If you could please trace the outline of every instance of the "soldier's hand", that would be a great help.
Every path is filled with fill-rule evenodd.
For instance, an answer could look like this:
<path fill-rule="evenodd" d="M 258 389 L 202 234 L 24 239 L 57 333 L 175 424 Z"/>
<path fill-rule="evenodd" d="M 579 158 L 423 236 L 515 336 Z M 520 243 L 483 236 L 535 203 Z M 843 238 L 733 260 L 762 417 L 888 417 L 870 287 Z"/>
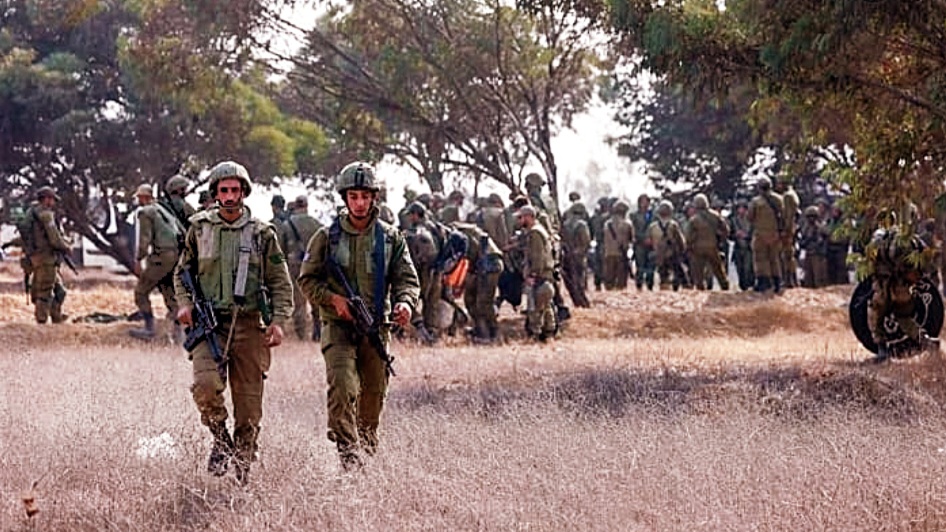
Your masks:
<path fill-rule="evenodd" d="M 192 306 L 188 305 L 184 305 L 179 308 L 176 314 L 176 319 L 179 324 L 186 326 L 190 326 L 193 324 L 192 315 Z"/>
<path fill-rule="evenodd" d="M 332 305 L 336 313 L 343 319 L 349 321 L 355 321 L 351 313 L 348 299 L 338 294 L 332 294 L 331 299 Z"/>
<path fill-rule="evenodd" d="M 270 324 L 265 331 L 265 338 L 267 347 L 274 347 L 278 346 L 283 342 L 284 334 L 282 327 L 276 324 Z"/>
<path fill-rule="evenodd" d="M 410 306 L 402 302 L 397 302 L 393 308 L 393 319 L 395 323 L 403 327 L 409 323 L 412 316 L 412 312 Z"/>

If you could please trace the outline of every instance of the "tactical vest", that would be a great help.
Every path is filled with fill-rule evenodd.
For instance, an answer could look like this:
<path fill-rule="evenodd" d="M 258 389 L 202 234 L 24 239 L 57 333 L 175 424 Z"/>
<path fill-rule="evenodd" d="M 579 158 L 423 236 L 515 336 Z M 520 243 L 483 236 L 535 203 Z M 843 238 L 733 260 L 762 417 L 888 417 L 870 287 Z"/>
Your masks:
<path fill-rule="evenodd" d="M 147 216 L 152 220 L 153 236 L 150 243 L 155 254 L 173 250 L 179 252 L 183 247 L 185 228 L 178 218 L 163 205 L 159 203 L 153 203 L 142 208 L 138 217 Z"/>
<path fill-rule="evenodd" d="M 210 300 L 214 308 L 229 311 L 235 306 L 240 306 L 247 311 L 259 311 L 263 271 L 264 237 L 268 231 L 270 239 L 275 237 L 272 227 L 268 224 L 252 218 L 247 208 L 242 217 L 231 225 L 220 218 L 216 210 L 200 212 L 191 218 L 192 229 L 195 233 L 197 247 L 198 279 L 204 296 Z"/>
<path fill-rule="evenodd" d="M 384 223 L 376 218 L 364 234 L 354 235 L 342 229 L 340 220 L 337 216 L 328 230 L 328 256 L 337 263 L 354 291 L 363 298 L 381 324 L 390 307 L 390 300 L 386 297 L 387 279 L 394 254 L 394 229 L 389 225 L 390 233 L 386 228 Z M 332 286 L 337 287 L 342 283 L 330 276 Z M 344 293 L 343 289 L 335 288 L 338 293 Z"/>

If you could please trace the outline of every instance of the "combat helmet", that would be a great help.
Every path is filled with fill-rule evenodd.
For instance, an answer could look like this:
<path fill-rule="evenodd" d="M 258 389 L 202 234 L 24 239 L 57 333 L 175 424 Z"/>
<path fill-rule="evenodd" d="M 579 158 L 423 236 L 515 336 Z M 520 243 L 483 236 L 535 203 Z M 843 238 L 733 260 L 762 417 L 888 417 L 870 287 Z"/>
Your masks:
<path fill-rule="evenodd" d="M 757 182 L 757 187 L 762 191 L 767 191 L 771 189 L 772 183 L 770 178 L 766 176 L 761 176 Z"/>
<path fill-rule="evenodd" d="M 372 165 L 366 162 L 360 161 L 356 161 L 347 165 L 341 170 L 336 178 L 335 190 L 343 196 L 348 189 L 366 189 L 377 193 L 380 189 L 377 183 L 375 171 Z"/>
<path fill-rule="evenodd" d="M 539 187 L 543 186 L 546 182 L 544 178 L 538 173 L 532 172 L 525 177 L 525 181 L 527 185 Z"/>
<path fill-rule="evenodd" d="M 820 216 L 819 208 L 815 205 L 810 205 L 804 209 L 804 217 L 816 217 Z"/>
<path fill-rule="evenodd" d="M 620 215 L 624 215 L 630 210 L 630 206 L 626 202 L 622 200 L 617 200 L 619 201 L 615 202 L 612 208 L 612 212 Z"/>
<path fill-rule="evenodd" d="M 668 200 L 664 199 L 659 203 L 657 211 L 659 215 L 665 215 L 670 216 L 673 212 L 673 204 Z"/>
<path fill-rule="evenodd" d="M 183 196 L 185 195 L 190 184 L 188 179 L 180 175 L 175 175 L 167 180 L 164 187 L 165 191 L 170 195 L 178 195 Z"/>
<path fill-rule="evenodd" d="M 247 169 L 242 165 L 233 161 L 225 161 L 217 164 L 211 169 L 209 177 L 209 189 L 214 197 L 217 192 L 217 186 L 221 180 L 232 178 L 239 180 L 242 185 L 244 198 L 250 194 L 252 186 Z"/>
<path fill-rule="evenodd" d="M 709 208 L 709 204 L 707 196 L 703 193 L 699 193 L 694 196 L 692 203 L 693 207 L 699 210 L 705 210 Z"/>
<path fill-rule="evenodd" d="M 41 200 L 46 197 L 51 197 L 57 201 L 61 200 L 60 196 L 56 193 L 55 189 L 50 186 L 43 186 L 37 190 L 36 195 L 37 200 Z"/>
<path fill-rule="evenodd" d="M 568 197 L 569 201 L 573 202 L 577 202 L 581 200 L 581 194 L 575 191 L 573 191 L 569 193 Z"/>

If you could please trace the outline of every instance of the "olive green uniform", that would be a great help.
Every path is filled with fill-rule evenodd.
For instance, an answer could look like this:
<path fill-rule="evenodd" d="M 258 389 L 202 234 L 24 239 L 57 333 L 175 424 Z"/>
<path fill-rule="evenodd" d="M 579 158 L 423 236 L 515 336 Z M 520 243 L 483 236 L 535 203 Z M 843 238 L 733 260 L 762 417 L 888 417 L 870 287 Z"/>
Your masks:
<path fill-rule="evenodd" d="M 782 269 L 780 257 L 782 248 L 782 235 L 785 230 L 783 214 L 784 206 L 781 196 L 770 191 L 766 191 L 753 198 L 749 206 L 748 218 L 752 226 L 752 248 L 754 272 L 757 280 L 764 279 L 779 279 L 782 274 Z"/>
<path fill-rule="evenodd" d="M 495 300 L 499 277 L 504 268 L 502 256 L 502 252 L 485 231 L 472 224 L 456 223 L 452 226 L 463 233 L 467 238 L 468 242 L 466 258 L 470 261 L 470 270 L 464 283 L 464 304 L 474 324 L 473 333 L 474 339 L 485 340 L 496 340 L 498 336 L 498 325 Z"/>
<path fill-rule="evenodd" d="M 524 261 L 523 276 L 527 281 L 527 332 L 541 339 L 553 336 L 557 328 L 555 313 L 552 305 L 554 294 L 553 280 L 554 272 L 554 261 L 552 249 L 552 239 L 545 228 L 536 221 L 531 228 L 525 231 Z"/>
<path fill-rule="evenodd" d="M 747 290 L 755 284 L 752 256 L 751 243 L 751 225 L 746 215 L 741 215 L 734 213 L 730 218 L 730 239 L 733 243 L 732 261 L 736 269 L 740 289 Z"/>
<path fill-rule="evenodd" d="M 564 257 L 564 265 L 569 275 L 580 287 L 583 292 L 587 285 L 587 259 L 591 244 L 591 232 L 587 221 L 577 213 L 570 211 L 566 216 L 563 231 L 563 239 L 567 250 Z"/>
<path fill-rule="evenodd" d="M 308 338 L 307 329 L 310 318 L 310 307 L 298 283 L 298 278 L 308 242 L 315 233 L 321 228 L 321 224 L 313 217 L 305 213 L 292 213 L 279 228 L 278 232 L 281 248 L 285 254 L 289 272 L 293 286 L 293 313 L 292 320 L 295 332 L 300 340 Z M 317 307 L 313 307 L 311 318 L 313 325 L 312 338 L 317 339 L 320 335 L 320 326 Z"/>
<path fill-rule="evenodd" d="M 174 277 L 175 294 L 179 305 L 192 306 L 192 302 L 180 280 L 180 270 L 187 269 L 196 272 L 195 281 L 217 314 L 218 326 L 215 330 L 220 346 L 225 350 L 232 323 L 232 335 L 226 355 L 229 359 L 226 367 L 233 406 L 234 426 L 233 437 L 237 458 L 248 463 L 254 458 L 260 426 L 265 373 L 270 367 L 270 350 L 266 345 L 265 334 L 263 289 L 268 290 L 273 323 L 284 327 L 292 314 L 292 287 L 284 256 L 279 246 L 275 229 L 270 225 L 251 217 L 249 209 L 244 207 L 243 215 L 231 224 L 220 217 L 218 208 L 203 211 L 193 216 L 185 238 L 185 244 Z M 208 345 L 204 340 L 191 351 L 194 381 L 191 390 L 203 424 L 211 428 L 225 424 L 228 415 L 223 396 L 226 384 L 219 374 Z M 245 301 L 240 306 L 235 297 L 242 242 L 247 236 L 249 240 L 248 266 L 245 287 Z"/>
<path fill-rule="evenodd" d="M 648 229 L 649 238 L 654 244 L 657 271 L 660 279 L 660 286 L 662 290 L 670 287 L 672 282 L 673 289 L 676 290 L 687 281 L 682 263 L 683 259 L 683 254 L 686 248 L 686 239 L 678 223 L 670 217 L 663 219 L 658 216 Z"/>
<path fill-rule="evenodd" d="M 729 290 L 729 284 L 722 258 L 719 251 L 720 242 L 725 242 L 728 237 L 728 226 L 723 218 L 715 210 L 698 208 L 695 214 L 691 217 L 687 228 L 686 239 L 689 246 L 692 282 L 697 289 L 704 290 L 711 279 L 707 278 L 707 273 L 715 277 L 723 290 Z"/>
<path fill-rule="evenodd" d="M 809 288 L 818 288 L 828 285 L 827 254 L 827 244 L 829 236 L 829 231 L 825 223 L 815 216 L 806 216 L 801 229 L 800 249 L 806 253 L 803 262 L 803 271 L 802 286 Z"/>
<path fill-rule="evenodd" d="M 635 282 L 637 288 L 641 289 L 646 285 L 650 290 L 654 287 L 654 275 L 656 268 L 656 256 L 653 244 L 648 235 L 648 228 L 655 218 L 653 211 L 649 209 L 643 210 L 638 210 L 630 215 L 630 220 L 634 230 L 634 249 L 633 253 L 636 271 Z"/>
<path fill-rule="evenodd" d="M 185 229 L 174 213 L 159 203 L 153 202 L 140 208 L 137 215 L 139 228 L 138 249 L 136 257 L 137 262 L 145 261 L 145 265 L 139 276 L 134 293 L 136 306 L 143 315 L 152 315 L 152 307 L 149 294 L 156 288 L 160 291 L 170 315 L 174 317 L 178 308 L 174 294 L 173 273 L 180 255 L 180 248 L 183 241 Z"/>
<path fill-rule="evenodd" d="M 413 322 L 416 328 L 422 325 L 435 337 L 439 332 L 441 320 L 439 318 L 440 306 L 443 296 L 443 272 L 435 266 L 440 252 L 442 239 L 441 229 L 432 222 L 426 221 L 415 225 L 405 233 L 410 254 L 418 275 L 420 288 L 421 312 L 413 316 Z"/>
<path fill-rule="evenodd" d="M 795 254 L 795 247 L 797 220 L 797 215 L 799 211 L 800 203 L 799 197 L 793 189 L 789 188 L 782 195 L 784 210 L 783 218 L 785 226 L 785 229 L 782 240 L 781 256 L 782 272 L 781 276 L 785 281 L 787 287 L 793 287 L 797 285 L 797 272 L 798 266 Z"/>
<path fill-rule="evenodd" d="M 331 227 L 322 227 L 310 241 L 299 279 L 300 285 L 309 302 L 320 307 L 322 322 L 321 349 L 326 366 L 328 419 L 328 439 L 335 442 L 344 463 L 358 462 L 361 450 L 372 455 L 378 444 L 378 430 L 388 383 L 385 365 L 367 337 L 357 333 L 352 322 L 344 320 L 337 314 L 330 300 L 333 294 L 347 296 L 341 282 L 328 271 Z M 382 342 L 389 343 L 390 332 L 387 320 L 393 303 L 404 303 L 414 310 L 417 305 L 420 289 L 417 274 L 407 249 L 404 237 L 392 226 L 378 220 L 375 209 L 365 230 L 359 232 L 349 222 L 346 211 L 337 219 L 340 227 L 338 244 L 331 252 L 348 281 L 364 300 L 372 314 L 376 314 L 378 298 L 382 299 L 382 315 L 374 318 L 384 319 L 381 331 Z M 383 239 L 383 272 L 377 272 L 375 251 L 379 231 Z M 378 275 L 383 275 L 383 293 L 377 293 Z"/>
<path fill-rule="evenodd" d="M 880 346 L 886 346 L 887 339 L 884 324 L 885 316 L 891 312 L 903 332 L 912 339 L 920 340 L 920 329 L 914 318 L 915 311 L 911 287 L 922 275 L 922 268 L 911 265 L 909 255 L 915 250 L 921 249 L 922 245 L 913 237 L 904 242 L 899 237 L 899 232 L 894 228 L 885 232 L 881 238 L 876 238 L 868 244 L 867 255 L 871 260 L 869 264 L 872 275 L 873 292 L 868 308 L 868 323 L 874 341 Z"/>
<path fill-rule="evenodd" d="M 67 294 L 59 270 L 62 254 L 70 254 L 70 249 L 55 219 L 54 211 L 45 208 L 37 202 L 32 204 L 25 216 L 33 217 L 30 237 L 23 240 L 30 240 L 27 252 L 32 271 L 31 300 L 34 305 L 34 317 L 38 323 L 45 323 L 49 317 L 55 324 L 64 321 L 65 317 L 62 311 L 62 305 Z"/>
<path fill-rule="evenodd" d="M 603 261 L 603 282 L 607 290 L 624 290 L 627 286 L 629 273 L 627 253 L 634 241 L 634 228 L 623 213 L 614 213 L 604 224 L 603 231 L 603 242 L 604 246 Z"/>

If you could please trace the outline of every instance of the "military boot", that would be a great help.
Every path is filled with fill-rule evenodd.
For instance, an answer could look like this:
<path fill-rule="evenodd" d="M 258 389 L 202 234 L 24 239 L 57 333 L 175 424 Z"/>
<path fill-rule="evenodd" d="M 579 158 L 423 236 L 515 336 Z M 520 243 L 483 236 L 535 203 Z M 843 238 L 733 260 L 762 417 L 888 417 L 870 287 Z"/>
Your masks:
<path fill-rule="evenodd" d="M 207 471 L 216 476 L 222 476 L 226 474 L 234 449 L 233 441 L 227 429 L 225 422 L 213 423 L 209 427 L 214 439 L 208 461 Z"/>
<path fill-rule="evenodd" d="M 49 317 L 49 301 L 44 299 L 37 299 L 34 303 L 34 316 L 37 323 L 41 324 L 45 324 Z"/>
<path fill-rule="evenodd" d="M 765 276 L 756 276 L 756 283 L 754 289 L 755 292 L 763 292 L 767 291 L 770 287 L 769 278 Z"/>
<path fill-rule="evenodd" d="M 781 279 L 780 277 L 773 277 L 772 280 L 772 284 L 773 290 L 775 294 L 778 294 L 782 292 L 782 288 Z"/>
<path fill-rule="evenodd" d="M 134 338 L 145 340 L 152 340 L 155 336 L 155 326 L 154 317 L 151 312 L 144 312 L 142 315 L 144 322 L 144 328 L 137 328 L 129 331 L 129 335 Z"/>

